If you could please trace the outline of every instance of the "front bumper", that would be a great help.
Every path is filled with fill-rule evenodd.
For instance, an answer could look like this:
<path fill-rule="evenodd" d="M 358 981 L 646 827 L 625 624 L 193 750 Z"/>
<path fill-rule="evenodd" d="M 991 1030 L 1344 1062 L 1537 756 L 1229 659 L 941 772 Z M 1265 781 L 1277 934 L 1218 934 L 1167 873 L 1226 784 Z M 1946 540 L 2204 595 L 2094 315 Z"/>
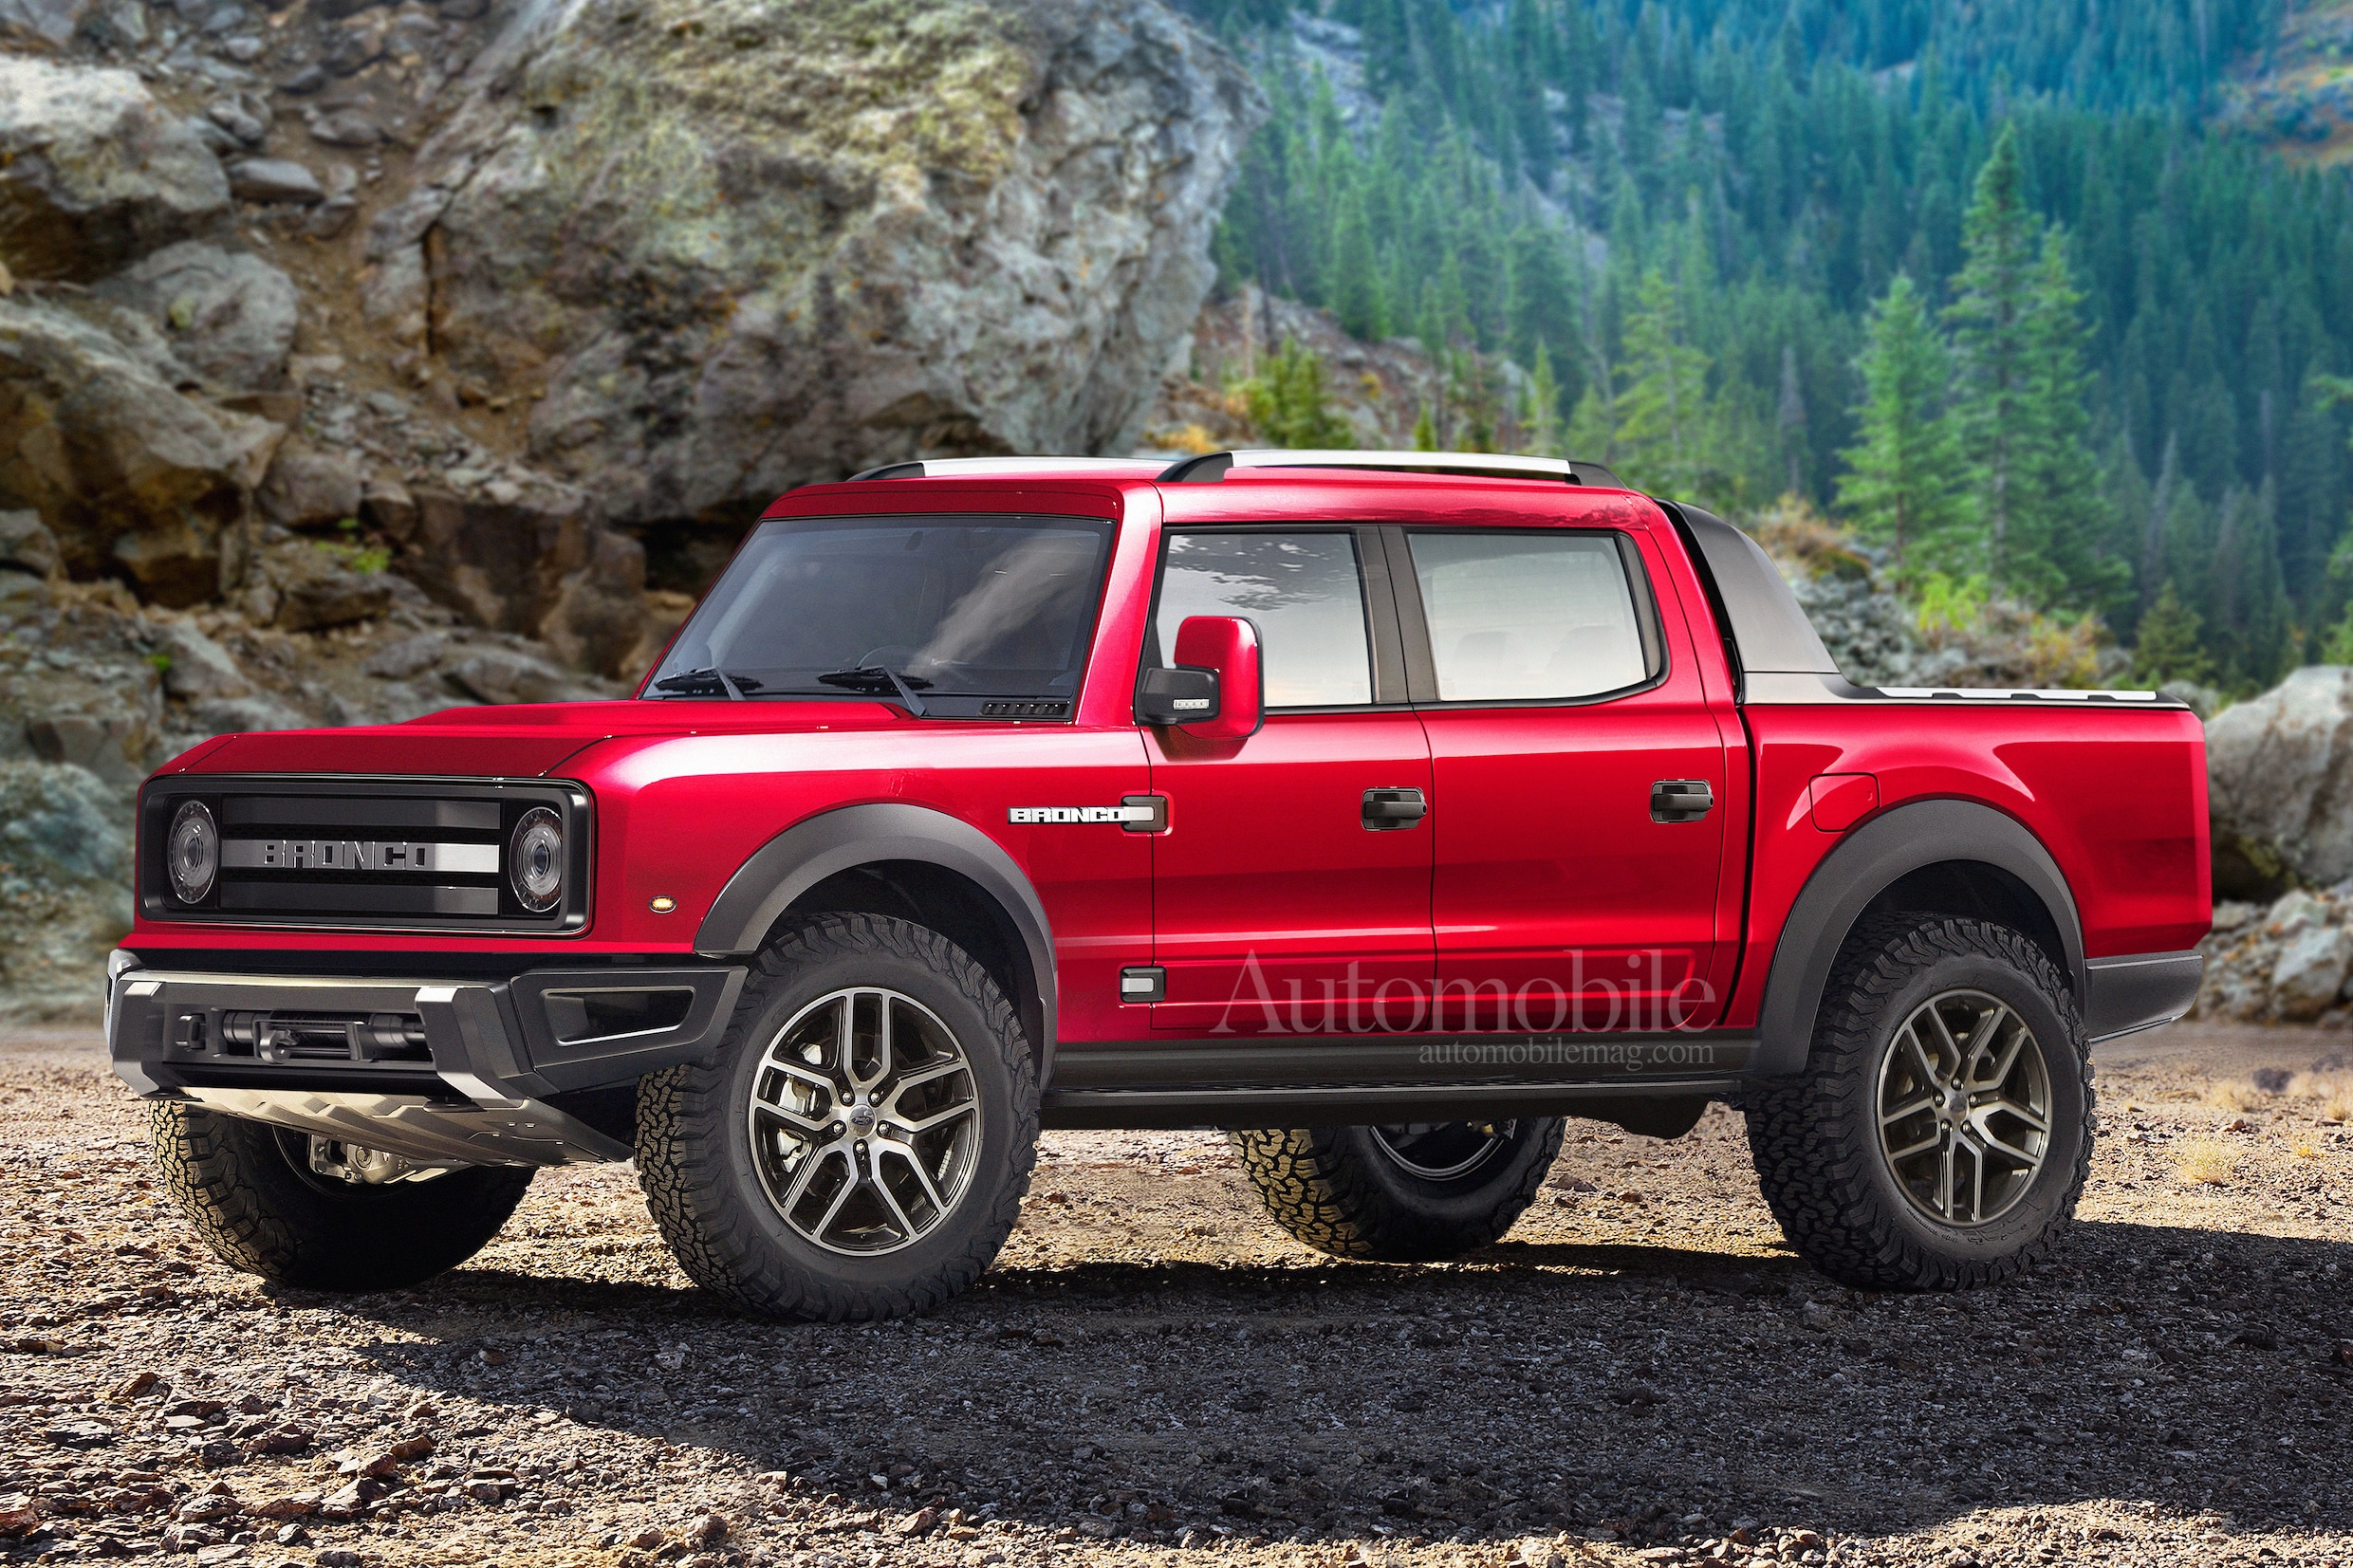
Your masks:
<path fill-rule="evenodd" d="M 144 1097 L 192 1100 L 222 1111 L 432 1163 L 561 1164 L 626 1159 L 630 1146 L 562 1106 L 573 1097 L 631 1084 L 642 1075 L 709 1054 L 723 1037 L 748 972 L 744 968 L 538 969 L 500 982 L 243 975 L 146 968 L 119 961 L 109 985 L 106 1033 L 117 1076 Z"/>

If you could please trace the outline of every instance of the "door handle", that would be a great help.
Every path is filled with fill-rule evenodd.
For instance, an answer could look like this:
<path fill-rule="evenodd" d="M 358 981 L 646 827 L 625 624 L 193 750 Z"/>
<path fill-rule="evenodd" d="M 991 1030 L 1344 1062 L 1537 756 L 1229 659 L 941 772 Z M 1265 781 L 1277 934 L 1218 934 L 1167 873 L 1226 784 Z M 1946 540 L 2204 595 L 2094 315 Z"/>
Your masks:
<path fill-rule="evenodd" d="M 1672 823 L 1695 821 L 1705 818 L 1714 803 L 1712 787 L 1708 782 L 1696 780 L 1668 780 L 1656 782 L 1651 788 L 1650 812 L 1653 821 Z"/>
<path fill-rule="evenodd" d="M 1371 788 L 1364 792 L 1362 804 L 1362 825 L 1368 831 L 1393 831 L 1411 828 L 1427 815 L 1427 804 L 1422 791 L 1417 788 Z"/>

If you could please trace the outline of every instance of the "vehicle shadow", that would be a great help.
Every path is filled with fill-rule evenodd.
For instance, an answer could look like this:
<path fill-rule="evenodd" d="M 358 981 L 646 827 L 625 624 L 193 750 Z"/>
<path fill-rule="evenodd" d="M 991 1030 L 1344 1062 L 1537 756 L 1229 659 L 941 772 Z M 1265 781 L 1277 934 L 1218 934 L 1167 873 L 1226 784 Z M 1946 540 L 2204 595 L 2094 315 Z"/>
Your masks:
<path fill-rule="evenodd" d="M 788 1325 L 741 1317 L 707 1294 L 647 1284 L 464 1269 L 417 1291 L 334 1302 L 398 1334 L 371 1353 L 378 1372 L 417 1388 L 613 1431 L 731 1452 L 755 1471 L 790 1470 L 796 1490 L 891 1511 L 931 1503 L 1101 1536 L 1508 1540 L 1604 1526 L 1635 1543 L 1724 1527 L 1739 1517 L 1840 1534 L 1924 1527 L 1989 1506 L 2029 1507 L 2103 1500 L 2228 1512 L 2236 1530 L 2353 1528 L 2343 1420 L 2353 1408 L 2353 1324 L 2342 1286 L 2353 1245 L 2186 1227 L 2083 1223 L 2050 1264 L 2018 1284 L 1959 1296 L 1853 1296 L 1788 1256 L 1751 1258 L 1660 1245 L 1504 1243 L 1458 1264 L 1417 1267 L 1321 1262 L 1251 1267 L 1139 1261 L 1000 1268 L 930 1318 L 876 1325 Z"/>

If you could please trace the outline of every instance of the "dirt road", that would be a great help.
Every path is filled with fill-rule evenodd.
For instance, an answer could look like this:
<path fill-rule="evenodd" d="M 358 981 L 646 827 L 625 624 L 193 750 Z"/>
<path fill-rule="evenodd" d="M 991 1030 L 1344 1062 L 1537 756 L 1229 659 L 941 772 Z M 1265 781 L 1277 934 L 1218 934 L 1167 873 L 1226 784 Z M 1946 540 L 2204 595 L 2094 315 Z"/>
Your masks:
<path fill-rule="evenodd" d="M 1719 1109 L 1673 1144 L 1576 1122 L 1542 1200 L 1504 1243 L 1460 1264 L 1414 1268 L 1333 1264 L 1274 1229 L 1215 1134 L 1049 1134 L 1021 1228 L 980 1286 L 928 1319 L 865 1328 L 787 1327 L 736 1318 L 691 1289 L 661 1249 L 625 1168 L 544 1172 L 505 1234 L 468 1266 L 418 1291 L 340 1299 L 269 1287 L 216 1264 L 160 1198 L 145 1156 L 143 1116 L 79 1032 L 0 1039 L 0 1561 L 189 1552 L 197 1563 L 969 1565 L 1720 1562 L 2353 1562 L 2353 1076 L 2307 1071 L 2353 1039 L 2301 1031 L 2178 1027 L 2103 1053 L 2103 1140 L 2078 1226 L 2054 1264 L 2018 1287 L 1958 1298 L 1854 1297 L 1789 1256 L 1754 1190 L 1738 1116 Z"/>

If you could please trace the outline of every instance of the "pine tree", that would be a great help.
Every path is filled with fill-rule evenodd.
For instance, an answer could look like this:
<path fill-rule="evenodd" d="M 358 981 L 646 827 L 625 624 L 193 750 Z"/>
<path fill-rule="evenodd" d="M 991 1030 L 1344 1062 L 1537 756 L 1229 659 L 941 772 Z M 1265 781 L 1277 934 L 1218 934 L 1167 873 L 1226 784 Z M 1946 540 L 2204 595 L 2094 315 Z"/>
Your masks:
<path fill-rule="evenodd" d="M 1345 331 L 1362 340 L 1378 340 L 1387 335 L 1386 318 L 1373 237 L 1362 194 L 1353 185 L 1341 196 L 1329 283 L 1330 302 Z"/>
<path fill-rule="evenodd" d="M 2027 209 L 2015 126 L 2006 124 L 1981 170 L 1964 224 L 1965 266 L 1953 281 L 1954 300 L 1945 314 L 1954 326 L 1960 396 L 1956 405 L 1966 456 L 1975 480 L 1975 506 L 1985 576 L 1998 589 L 2009 567 L 2010 536 L 2032 416 L 2029 398 L 2030 307 L 2041 220 Z"/>
<path fill-rule="evenodd" d="M 2212 669 L 2200 642 L 2201 617 L 2181 600 L 2170 576 L 2155 600 L 2142 615 L 2134 648 L 2134 678 L 2153 689 L 2173 681 L 2205 682 Z"/>
<path fill-rule="evenodd" d="M 1241 388 L 1251 418 L 1266 439 L 1280 447 L 1317 450 L 1345 448 L 1354 445 L 1349 426 L 1330 409 L 1321 357 L 1288 336 L 1258 375 Z"/>
<path fill-rule="evenodd" d="M 2016 486 L 2011 494 L 2013 580 L 2029 598 L 2116 613 L 2131 602 L 2131 575 L 2128 563 L 2106 552 L 2111 511 L 2089 443 L 2091 378 L 2083 366 L 2085 332 L 2080 317 L 2081 294 L 2073 286 L 2063 231 L 2046 229 L 2026 314 L 2023 443 L 2016 452 Z"/>
<path fill-rule="evenodd" d="M 1411 434 L 1411 449 L 1417 452 L 1436 452 L 1440 450 L 1438 438 L 1429 403 L 1424 401 Z"/>
<path fill-rule="evenodd" d="M 1624 329 L 1624 389 L 1616 399 L 1617 427 L 1614 443 L 1628 480 L 1652 492 L 1696 498 L 1714 479 L 1708 449 L 1713 424 L 1707 392 L 1708 356 L 1687 341 L 1677 289 L 1656 267 L 1644 275 Z"/>
<path fill-rule="evenodd" d="M 1787 471 L 1786 493 L 1802 494 L 1806 431 L 1808 421 L 1794 343 L 1783 344 L 1780 386 L 1776 411 L 1776 434 L 1784 454 Z"/>
<path fill-rule="evenodd" d="M 1856 410 L 1861 438 L 1841 454 L 1849 470 L 1839 479 L 1839 504 L 1863 536 L 1888 544 L 1899 581 L 1907 575 L 1907 555 L 1924 556 L 1930 568 L 1958 564 L 1946 559 L 1966 515 L 1967 490 L 1956 431 L 1941 407 L 1950 376 L 1950 358 L 1909 274 L 1899 273 L 1871 316 L 1867 349 L 1857 362 L 1866 390 Z"/>
<path fill-rule="evenodd" d="M 1539 340 L 1529 385 L 1525 421 L 1527 429 L 1526 449 L 1530 454 L 1556 457 L 1566 455 L 1560 449 L 1560 388 L 1547 345 Z"/>

